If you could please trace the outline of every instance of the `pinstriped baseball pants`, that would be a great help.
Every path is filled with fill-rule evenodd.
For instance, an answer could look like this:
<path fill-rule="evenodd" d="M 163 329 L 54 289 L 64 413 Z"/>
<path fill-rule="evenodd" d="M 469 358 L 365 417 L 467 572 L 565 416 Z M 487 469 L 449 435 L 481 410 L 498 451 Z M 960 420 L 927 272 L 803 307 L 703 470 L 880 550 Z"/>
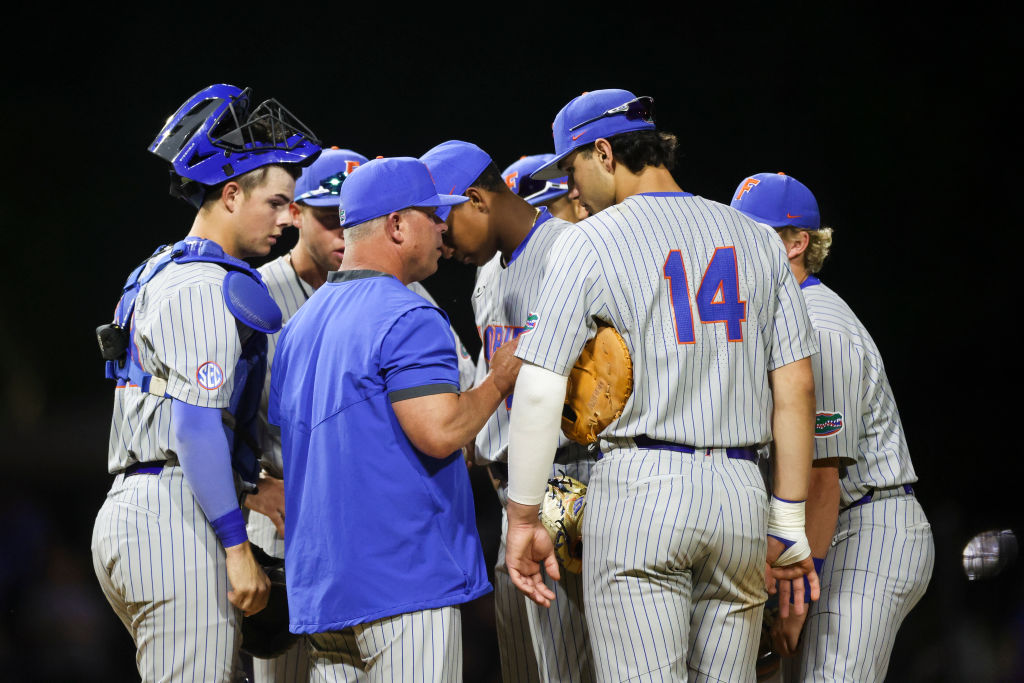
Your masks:
<path fill-rule="evenodd" d="M 660 450 L 615 450 L 592 469 L 584 524 L 584 600 L 599 681 L 754 681 L 756 656 L 764 602 L 767 496 L 760 472 L 754 462 L 730 459 L 718 448 L 709 456 Z"/>
<path fill-rule="evenodd" d="M 812 604 L 802 633 L 799 670 L 787 672 L 786 681 L 845 681 L 864 683 L 884 680 L 898 629 L 906 616 L 926 592 L 934 566 L 935 552 L 930 525 L 919 502 L 912 496 L 899 496 L 870 502 L 840 513 L 835 534 L 822 571 L 820 600 Z"/>
<path fill-rule="evenodd" d="M 225 552 L 187 484 L 180 467 L 165 467 L 159 474 L 117 475 L 95 521 L 92 540 L 93 567 L 105 596 L 134 639 L 137 649 L 137 665 L 142 681 L 231 681 L 245 678 L 238 661 L 240 638 L 240 612 L 227 600 L 228 586 Z"/>
<path fill-rule="evenodd" d="M 402 614 L 355 626 L 339 631 L 312 634 L 306 639 L 311 659 L 310 680 L 319 683 L 337 683 L 355 681 L 374 683 L 409 682 L 458 683 L 462 681 L 462 647 L 461 612 L 457 606 L 447 607 Z"/>
<path fill-rule="evenodd" d="M 512 583 L 505 565 L 505 552 L 507 529 L 507 516 L 503 506 L 501 539 L 494 575 L 495 617 L 503 680 L 507 683 L 587 683 L 594 680 L 594 667 L 583 603 L 583 576 L 562 570 L 562 578 L 556 582 L 545 575 L 545 584 L 557 595 L 549 608 L 542 607 L 525 597 Z M 554 463 L 550 477 L 567 475 L 587 484 L 595 460 L 588 458 Z M 502 486 L 497 494 L 503 505 L 507 504 L 507 490 Z"/>

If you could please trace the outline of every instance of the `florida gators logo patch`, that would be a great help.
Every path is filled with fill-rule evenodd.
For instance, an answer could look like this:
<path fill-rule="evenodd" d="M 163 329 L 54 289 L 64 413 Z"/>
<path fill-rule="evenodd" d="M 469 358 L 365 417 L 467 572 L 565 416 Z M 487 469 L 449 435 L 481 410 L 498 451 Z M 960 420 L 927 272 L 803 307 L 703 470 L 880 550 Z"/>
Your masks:
<path fill-rule="evenodd" d="M 215 362 L 209 361 L 199 367 L 196 374 L 198 384 L 203 389 L 211 391 L 219 388 L 224 384 L 225 376 L 223 369 Z"/>
<path fill-rule="evenodd" d="M 534 329 L 539 321 L 539 315 L 536 313 L 530 313 L 527 318 L 523 330 L 527 332 Z"/>
<path fill-rule="evenodd" d="M 842 431 L 844 425 L 842 414 L 837 412 L 817 412 L 815 422 L 815 437 L 820 438 L 832 436 Z"/>

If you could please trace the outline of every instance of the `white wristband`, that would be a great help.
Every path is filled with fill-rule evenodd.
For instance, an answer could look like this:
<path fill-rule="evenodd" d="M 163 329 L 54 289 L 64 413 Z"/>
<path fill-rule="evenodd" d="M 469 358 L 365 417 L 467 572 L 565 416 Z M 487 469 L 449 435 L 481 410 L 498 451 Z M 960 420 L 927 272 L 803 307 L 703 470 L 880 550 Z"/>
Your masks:
<path fill-rule="evenodd" d="M 786 501 L 772 495 L 768 513 L 768 523 L 767 534 L 780 540 L 787 547 L 772 565 L 778 567 L 793 564 L 810 556 L 811 552 L 805 531 L 805 501 L 794 502 Z"/>

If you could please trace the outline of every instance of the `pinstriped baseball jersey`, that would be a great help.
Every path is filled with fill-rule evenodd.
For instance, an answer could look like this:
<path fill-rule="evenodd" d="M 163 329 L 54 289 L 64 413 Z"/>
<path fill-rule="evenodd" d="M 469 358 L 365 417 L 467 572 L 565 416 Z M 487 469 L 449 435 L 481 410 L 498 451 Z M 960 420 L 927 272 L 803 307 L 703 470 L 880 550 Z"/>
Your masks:
<path fill-rule="evenodd" d="M 611 324 L 623 335 L 634 362 L 634 389 L 622 416 L 601 434 L 602 451 L 631 445 L 635 435 L 699 447 L 749 446 L 770 440 L 771 395 L 766 372 L 817 352 L 803 300 L 777 236 L 726 206 L 684 193 L 653 193 L 633 196 L 567 229 L 554 247 L 547 277 L 538 300 L 536 327 L 519 342 L 517 357 L 567 375 L 588 339 L 595 334 L 597 318 Z"/>
<path fill-rule="evenodd" d="M 847 467 L 845 476 L 840 479 L 841 494 L 840 507 L 844 507 L 861 498 L 872 488 L 889 488 L 917 481 L 896 404 L 878 349 L 867 331 L 846 303 L 833 291 L 811 275 L 802 283 L 802 290 L 820 347 L 820 354 L 812 359 L 816 386 L 817 410 L 815 449 L 815 459 L 837 458 L 854 463 Z"/>
<path fill-rule="evenodd" d="M 478 382 L 488 373 L 490 359 L 500 346 L 523 333 L 531 323 L 527 318 L 536 311 L 536 305 L 552 248 L 564 231 L 573 224 L 554 218 L 550 218 L 535 226 L 513 254 L 507 267 L 503 266 L 500 253 L 480 269 L 471 302 L 474 310 L 475 320 L 483 342 L 480 361 L 477 367 Z M 482 462 L 506 462 L 510 414 L 513 397 L 509 396 L 491 417 L 476 438 L 477 459 Z M 571 447 L 577 458 L 586 456 L 586 449 L 571 442 L 560 434 L 559 448 Z"/>
<path fill-rule="evenodd" d="M 225 269 L 213 263 L 171 263 L 140 289 L 135 306 L 132 343 L 139 349 L 142 366 L 156 377 L 167 379 L 166 395 L 197 406 L 223 408 L 228 406 L 233 388 L 233 373 L 242 348 L 238 324 L 226 306 L 222 291 Z M 142 392 L 136 387 L 116 388 L 108 454 L 108 471 L 115 473 L 137 462 L 173 460 L 170 400 Z M 250 334 L 243 325 L 242 334 Z"/>

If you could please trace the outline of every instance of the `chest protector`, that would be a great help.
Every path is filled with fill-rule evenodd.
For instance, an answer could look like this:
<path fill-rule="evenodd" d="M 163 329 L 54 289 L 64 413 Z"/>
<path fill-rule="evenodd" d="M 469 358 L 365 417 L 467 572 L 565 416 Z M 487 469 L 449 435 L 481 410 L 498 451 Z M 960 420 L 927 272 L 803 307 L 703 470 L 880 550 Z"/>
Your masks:
<path fill-rule="evenodd" d="M 164 245 L 129 275 L 116 308 L 113 323 L 97 328 L 97 335 L 106 365 L 105 376 L 116 381 L 118 387 L 137 387 L 142 391 L 166 398 L 166 379 L 152 375 L 142 366 L 138 349 L 134 341 L 133 317 L 136 299 L 141 288 L 171 263 L 209 262 L 222 266 L 226 272 L 222 288 L 227 308 L 238 321 L 242 350 L 234 372 L 235 382 L 228 409 L 222 411 L 234 470 L 245 482 L 254 483 L 259 478 L 260 454 L 257 416 L 267 367 L 267 334 L 279 331 L 282 325 L 280 310 L 270 295 L 258 272 L 243 261 L 226 254 L 218 244 L 209 240 L 192 238 L 177 242 L 169 249 Z"/>

